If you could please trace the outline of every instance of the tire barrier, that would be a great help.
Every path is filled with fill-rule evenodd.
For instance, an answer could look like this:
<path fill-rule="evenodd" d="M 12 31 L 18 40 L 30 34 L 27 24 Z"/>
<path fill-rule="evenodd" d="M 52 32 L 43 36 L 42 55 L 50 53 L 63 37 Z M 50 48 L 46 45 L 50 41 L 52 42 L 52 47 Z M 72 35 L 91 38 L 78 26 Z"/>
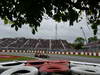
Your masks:
<path fill-rule="evenodd" d="M 90 66 L 96 66 L 100 67 L 100 64 L 94 63 L 83 62 L 75 61 L 70 61 L 70 67 L 77 66 L 85 65 Z"/>
<path fill-rule="evenodd" d="M 61 64 L 48 64 L 50 65 L 47 64 L 45 65 L 41 67 L 40 67 L 39 71 L 44 73 L 45 72 L 64 72 L 69 71 L 69 67 L 66 66 Z"/>
<path fill-rule="evenodd" d="M 72 75 L 74 74 L 75 75 L 100 75 L 100 67 L 96 66 L 90 66 L 86 65 L 83 65 L 79 66 L 71 67 L 71 69 Z"/>
<path fill-rule="evenodd" d="M 86 65 L 87 62 L 80 62 L 74 61 L 70 61 L 70 67 L 73 67 L 82 65 Z"/>
<path fill-rule="evenodd" d="M 20 66 L 18 65 L 22 66 L 26 64 L 20 62 L 14 61 L 10 62 L 6 62 L 0 63 L 0 69 L 7 69 L 17 66 Z"/>
<path fill-rule="evenodd" d="M 47 64 L 47 61 L 41 60 L 32 60 L 34 61 L 30 60 L 32 61 L 27 61 L 25 65 L 26 66 L 33 66 L 37 68 L 39 68 L 45 64 Z"/>
<path fill-rule="evenodd" d="M 21 61 L 18 61 L 18 62 L 26 64 L 27 61 L 23 61 L 25 60 Z"/>
<path fill-rule="evenodd" d="M 46 63 L 56 64 L 60 64 L 67 65 L 69 66 L 69 61 L 67 60 L 50 60 Z"/>
<path fill-rule="evenodd" d="M 34 67 L 28 66 L 16 66 L 18 67 L 14 67 L 8 70 L 7 70 L 0 74 L 3 75 L 38 75 L 38 69 Z"/>

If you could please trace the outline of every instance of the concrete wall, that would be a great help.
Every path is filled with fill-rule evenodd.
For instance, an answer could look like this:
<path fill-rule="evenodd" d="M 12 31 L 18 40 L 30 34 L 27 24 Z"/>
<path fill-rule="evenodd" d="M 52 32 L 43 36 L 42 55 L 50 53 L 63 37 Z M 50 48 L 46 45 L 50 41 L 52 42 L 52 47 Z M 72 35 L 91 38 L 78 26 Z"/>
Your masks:
<path fill-rule="evenodd" d="M 82 55 L 95 56 L 100 56 L 100 52 L 64 52 L 54 51 L 50 51 L 38 50 L 0 50 L 0 52 L 10 52 L 23 53 L 41 53 L 52 54 L 56 54 L 69 55 Z"/>

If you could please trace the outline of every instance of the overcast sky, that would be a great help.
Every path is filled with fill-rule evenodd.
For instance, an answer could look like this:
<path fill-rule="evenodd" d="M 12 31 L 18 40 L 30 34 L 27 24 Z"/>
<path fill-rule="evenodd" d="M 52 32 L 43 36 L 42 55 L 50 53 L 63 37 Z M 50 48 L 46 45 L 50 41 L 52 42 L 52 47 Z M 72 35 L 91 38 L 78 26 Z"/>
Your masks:
<path fill-rule="evenodd" d="M 77 37 L 84 37 L 81 29 L 79 28 L 82 27 L 83 27 L 84 33 L 85 31 L 86 38 L 93 36 L 93 33 L 90 26 L 87 26 L 86 20 L 84 16 L 84 18 L 81 22 L 73 24 L 75 25 L 73 26 L 69 26 L 69 23 L 68 22 L 64 23 L 63 22 L 59 23 L 58 23 L 51 19 L 50 18 L 46 20 L 47 19 L 43 19 L 42 23 L 41 21 L 41 25 L 38 29 L 38 33 L 37 31 L 35 35 L 34 36 L 31 32 L 31 28 L 28 27 L 28 25 L 23 25 L 22 28 L 17 31 L 14 30 L 16 29 L 9 27 L 11 26 L 7 24 L 6 26 L 3 22 L 3 21 L 0 20 L 0 38 L 7 38 L 12 37 L 10 38 L 21 37 L 31 38 L 35 38 L 40 39 L 38 38 L 47 39 L 56 39 L 56 35 L 54 34 L 56 34 L 56 30 L 55 29 L 57 23 L 57 39 L 61 39 L 66 40 L 69 42 L 73 42 Z"/>

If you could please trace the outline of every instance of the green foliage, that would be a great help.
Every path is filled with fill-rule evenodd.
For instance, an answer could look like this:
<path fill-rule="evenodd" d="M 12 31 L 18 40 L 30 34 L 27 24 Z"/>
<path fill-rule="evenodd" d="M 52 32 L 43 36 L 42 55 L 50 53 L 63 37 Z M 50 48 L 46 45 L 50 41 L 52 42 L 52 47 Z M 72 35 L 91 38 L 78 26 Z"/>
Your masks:
<path fill-rule="evenodd" d="M 75 43 L 80 44 L 84 44 L 85 40 L 85 39 L 81 37 L 77 37 L 75 40 Z"/>
<path fill-rule="evenodd" d="M 95 36 L 93 37 L 89 37 L 88 39 L 88 43 L 94 42 L 98 40 L 99 39 Z"/>
<path fill-rule="evenodd" d="M 74 48 L 77 49 L 82 49 L 83 45 L 84 45 L 85 39 L 81 37 L 77 37 L 75 40 L 74 44 Z"/>
<path fill-rule="evenodd" d="M 26 60 L 34 60 L 36 58 L 26 57 L 20 57 L 18 58 L 0 58 L 0 62 L 10 61 L 14 61 L 19 60 L 19 61 Z"/>
<path fill-rule="evenodd" d="M 8 20 L 5 16 L 4 19 L 4 24 L 8 24 Z"/>
<path fill-rule="evenodd" d="M 33 29 L 32 28 L 32 33 L 35 34 L 35 30 Z"/>
<path fill-rule="evenodd" d="M 73 48 L 78 50 L 79 49 L 83 49 L 83 44 L 79 43 L 74 43 L 70 45 L 73 47 Z"/>
<path fill-rule="evenodd" d="M 13 27 L 14 27 L 17 32 L 18 28 L 20 28 L 23 26 L 21 25 L 29 24 L 29 25 L 33 30 L 32 31 L 32 32 L 34 35 L 36 30 L 37 32 L 37 27 L 39 27 L 41 22 L 43 18 L 44 13 L 48 15 L 50 17 L 59 22 L 63 21 L 66 22 L 68 21 L 70 25 L 74 25 L 73 24 L 75 21 L 78 22 L 81 20 L 79 19 L 82 12 L 85 12 L 87 16 L 88 22 L 90 24 L 92 24 L 92 26 L 91 26 L 94 31 L 94 34 L 96 34 L 97 30 L 97 26 L 100 25 L 100 0 L 77 0 L 76 2 L 73 0 L 62 0 L 64 1 L 60 0 L 27 0 L 29 1 L 25 0 L 0 0 L 0 16 L 4 21 L 5 24 L 7 24 L 9 20 L 12 25 L 10 26 Z M 36 28 L 34 29 L 32 28 Z"/>

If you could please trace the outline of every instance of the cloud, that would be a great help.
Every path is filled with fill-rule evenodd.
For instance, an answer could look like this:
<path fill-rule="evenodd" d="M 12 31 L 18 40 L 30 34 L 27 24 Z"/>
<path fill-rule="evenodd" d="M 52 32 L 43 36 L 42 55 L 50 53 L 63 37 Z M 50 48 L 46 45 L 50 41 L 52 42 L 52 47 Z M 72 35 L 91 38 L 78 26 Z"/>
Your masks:
<path fill-rule="evenodd" d="M 31 27 L 30 29 L 28 25 L 23 25 L 23 27 L 17 31 L 15 31 L 15 29 L 10 27 L 10 25 L 4 25 L 2 21 L 0 21 L 0 38 L 10 37 L 14 38 L 15 37 L 22 37 L 31 38 L 35 38 L 50 39 L 55 39 L 56 37 L 56 23 L 57 25 L 57 39 L 62 39 L 70 41 L 68 42 L 72 42 L 74 41 L 76 37 L 84 37 L 81 29 L 79 28 L 82 27 L 83 27 L 83 29 L 87 38 L 91 36 L 93 36 L 93 35 L 92 31 L 89 25 L 89 28 L 87 26 L 86 19 L 84 19 L 80 22 L 79 23 L 75 23 L 74 26 L 69 26 L 68 22 L 66 23 L 60 22 L 62 23 L 58 23 L 51 19 L 46 20 L 44 19 L 41 23 L 41 25 L 38 29 L 38 33 L 37 31 L 35 35 L 34 36 L 31 32 Z M 88 29 L 90 28 L 90 30 Z"/>

